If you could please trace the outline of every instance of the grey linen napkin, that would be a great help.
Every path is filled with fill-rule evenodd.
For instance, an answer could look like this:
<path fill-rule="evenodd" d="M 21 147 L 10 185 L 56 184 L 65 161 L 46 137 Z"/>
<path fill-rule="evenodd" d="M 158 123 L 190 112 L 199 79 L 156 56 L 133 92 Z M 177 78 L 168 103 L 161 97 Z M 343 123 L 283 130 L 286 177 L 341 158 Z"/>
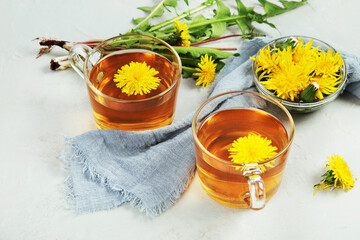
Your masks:
<path fill-rule="evenodd" d="M 166 127 L 153 130 L 137 132 L 117 130 L 94 130 L 75 137 L 65 139 L 66 145 L 63 156 L 63 160 L 67 167 L 69 176 L 65 183 L 68 196 L 76 212 L 81 213 L 113 208 L 125 204 L 130 204 L 150 216 L 156 216 L 168 209 L 178 199 L 188 186 L 195 172 L 195 158 L 191 127 L 193 112 L 182 120 Z M 216 78 L 209 95 L 211 97 L 221 93 L 238 90 L 254 90 L 250 56 L 254 56 L 260 48 L 273 39 L 267 38 L 256 38 L 252 40 L 244 40 L 238 50 L 240 56 L 229 61 Z M 348 68 L 347 90 L 360 99 L 360 59 L 354 55 L 342 53 Z"/>

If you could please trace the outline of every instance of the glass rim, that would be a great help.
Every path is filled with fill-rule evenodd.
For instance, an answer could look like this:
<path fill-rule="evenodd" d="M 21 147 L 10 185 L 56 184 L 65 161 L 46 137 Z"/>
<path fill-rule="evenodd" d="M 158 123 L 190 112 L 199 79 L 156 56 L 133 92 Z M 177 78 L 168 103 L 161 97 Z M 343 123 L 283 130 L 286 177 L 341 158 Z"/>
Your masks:
<path fill-rule="evenodd" d="M 125 35 L 121 35 L 107 39 L 103 41 L 97 45 L 90 51 L 85 60 L 83 69 L 84 73 L 84 77 L 88 86 L 98 95 L 99 95 L 104 98 L 113 101 L 121 103 L 133 103 L 144 102 L 155 99 L 164 95 L 174 88 L 180 80 L 182 71 L 182 63 L 180 57 L 174 48 L 170 45 L 164 41 L 155 37 L 147 35 L 137 34 L 127 34 Z M 88 74 L 87 68 L 89 61 L 90 56 L 97 50 L 108 42 L 117 38 L 127 37 L 129 36 L 135 36 L 142 37 L 151 38 L 163 44 L 173 53 L 175 57 L 178 64 L 178 72 L 172 84 L 166 90 L 148 98 L 131 100 L 120 99 L 108 96 L 100 91 L 91 83 L 89 78 L 87 76 L 87 72 Z"/>
<path fill-rule="evenodd" d="M 268 95 L 274 98 L 287 106 L 295 108 L 312 107 L 316 107 L 320 105 L 324 104 L 332 100 L 338 96 L 342 91 L 344 87 L 347 80 L 347 68 L 345 60 L 343 57 L 341 57 L 344 62 L 341 73 L 343 80 L 339 85 L 337 90 L 324 98 L 317 101 L 308 103 L 304 102 L 296 102 L 283 99 L 279 97 L 272 93 L 262 85 L 256 72 L 256 63 L 254 60 L 252 66 L 252 71 L 254 78 L 254 82 L 259 91 L 264 94 Z M 317 41 L 328 46 L 334 53 L 339 53 L 334 47 L 327 43 L 319 39 L 311 37 L 299 35 L 290 35 L 288 36 L 280 37 L 275 39 L 271 41 L 263 47 L 256 53 L 255 58 L 259 55 L 260 50 L 262 50 L 270 46 L 276 41 L 292 38 L 297 38 L 306 40 L 310 40 L 312 39 Z"/>
<path fill-rule="evenodd" d="M 262 165 L 276 159 L 287 151 L 290 147 L 293 141 L 295 129 L 293 119 L 289 111 L 281 104 L 277 101 L 268 96 L 260 93 L 249 91 L 232 91 L 230 92 L 226 92 L 212 97 L 203 103 L 195 113 L 192 122 L 192 134 L 195 142 L 193 143 L 200 146 L 201 150 L 214 159 L 218 161 L 227 165 L 238 167 L 255 167 L 259 165 Z M 243 164 L 231 162 L 222 158 L 216 156 L 207 150 L 203 145 L 198 138 L 197 134 L 196 127 L 195 128 L 197 118 L 202 109 L 210 102 L 219 97 L 230 94 L 235 94 L 233 93 L 249 94 L 256 95 L 274 104 L 283 110 L 290 121 L 291 126 L 291 130 L 289 134 L 288 144 L 278 153 L 274 156 L 260 162 L 254 163 L 247 163 Z"/>

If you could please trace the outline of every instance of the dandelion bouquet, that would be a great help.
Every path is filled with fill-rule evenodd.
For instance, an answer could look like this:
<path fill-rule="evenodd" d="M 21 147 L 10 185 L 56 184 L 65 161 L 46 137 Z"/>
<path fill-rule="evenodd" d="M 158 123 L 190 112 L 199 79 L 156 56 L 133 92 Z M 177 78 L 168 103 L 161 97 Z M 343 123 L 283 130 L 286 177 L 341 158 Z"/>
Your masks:
<path fill-rule="evenodd" d="M 255 58 L 251 58 L 254 62 L 254 73 L 259 83 L 270 93 L 282 100 L 297 103 L 315 103 L 321 101 L 333 94 L 335 96 L 339 93 L 345 81 L 345 65 L 341 55 L 334 50 L 331 46 L 317 40 L 315 45 L 314 39 L 306 38 L 307 43 L 301 38 L 286 37 L 272 43 L 261 49 Z"/>
<path fill-rule="evenodd" d="M 138 8 L 147 14 L 146 17 L 134 19 L 132 20 L 135 26 L 127 32 L 119 35 L 130 34 L 134 34 L 149 35 L 165 41 L 174 47 L 181 58 L 183 67 L 182 71 L 184 78 L 191 77 L 198 81 L 195 85 L 200 85 L 207 88 L 214 78 L 215 74 L 225 65 L 224 59 L 237 55 L 229 51 L 236 50 L 236 48 L 223 47 L 221 48 L 199 47 L 201 44 L 219 40 L 230 37 L 251 38 L 262 35 L 257 33 L 253 26 L 253 22 L 261 24 L 266 24 L 275 29 L 275 24 L 268 22 L 267 18 L 289 11 L 302 5 L 307 0 L 295 1 L 280 0 L 280 5 L 274 4 L 266 0 L 258 0 L 262 8 L 264 13 L 260 13 L 254 10 L 254 7 L 248 7 L 243 4 L 241 0 L 235 0 L 236 6 L 236 12 L 232 13 L 229 7 L 224 4 L 221 0 L 205 0 L 199 5 L 180 14 L 177 13 L 178 0 L 158 0 L 154 6 L 147 6 Z M 68 51 L 76 44 L 85 44 L 93 48 L 103 40 L 91 40 L 83 42 L 77 42 L 61 41 L 41 38 L 40 41 L 41 48 L 38 56 L 49 53 L 54 46 L 60 47 Z M 53 58 L 49 67 L 53 70 L 61 70 L 71 67 L 67 56 Z M 157 24 L 152 24 L 158 18 L 163 17 L 165 10 L 177 15 Z M 238 26 L 241 34 L 224 35 L 228 27 L 233 25 Z M 217 5 L 212 17 L 206 17 L 198 12 Z M 189 0 L 183 0 L 188 6 Z M 112 47 L 123 47 L 120 45 Z"/>

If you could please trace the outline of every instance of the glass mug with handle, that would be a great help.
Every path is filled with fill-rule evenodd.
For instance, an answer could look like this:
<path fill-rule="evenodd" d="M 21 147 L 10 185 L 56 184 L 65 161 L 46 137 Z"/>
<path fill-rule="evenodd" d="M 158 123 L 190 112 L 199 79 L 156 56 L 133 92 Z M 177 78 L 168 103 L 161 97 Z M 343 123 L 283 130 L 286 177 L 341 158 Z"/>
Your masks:
<path fill-rule="evenodd" d="M 195 113 L 192 124 L 192 130 L 194 141 L 198 175 L 202 186 L 206 193 L 215 200 L 227 206 L 241 208 L 261 209 L 265 206 L 265 202 L 273 196 L 279 187 L 285 167 L 287 158 L 294 136 L 294 122 L 289 112 L 281 104 L 267 96 L 255 92 L 237 91 L 220 94 L 207 100 Z M 275 155 L 259 162 L 241 163 L 231 161 L 229 151 L 235 139 L 246 137 L 252 134 L 261 136 L 271 141 L 272 145 L 277 148 Z"/>
<path fill-rule="evenodd" d="M 176 51 L 168 44 L 161 40 L 151 36 L 131 34 L 114 37 L 103 41 L 93 48 L 80 44 L 76 45 L 70 50 L 69 59 L 72 66 L 80 76 L 85 79 L 96 124 L 100 129 L 144 130 L 158 128 L 169 124 L 172 122 L 174 115 L 178 88 L 181 77 L 182 68 L 180 58 Z M 129 66 L 127 74 L 132 75 L 135 71 L 142 75 L 144 71 L 144 66 L 140 67 L 131 68 L 133 63 L 145 64 L 145 71 L 153 69 L 159 72 L 154 76 L 161 79 L 157 88 L 145 94 L 140 94 L 132 95 L 123 91 L 119 88 L 113 78 L 123 66 Z"/>

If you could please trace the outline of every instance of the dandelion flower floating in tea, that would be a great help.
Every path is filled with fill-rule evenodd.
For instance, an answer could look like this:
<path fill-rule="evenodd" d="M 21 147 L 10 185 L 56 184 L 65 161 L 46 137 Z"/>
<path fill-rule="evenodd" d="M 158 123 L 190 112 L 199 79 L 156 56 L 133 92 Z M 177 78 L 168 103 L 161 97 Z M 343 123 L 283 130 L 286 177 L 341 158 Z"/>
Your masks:
<path fill-rule="evenodd" d="M 313 48 L 313 39 L 304 45 L 303 39 L 294 41 L 290 39 L 281 43 L 275 43 L 273 49 L 269 46 L 259 51 L 257 58 L 249 57 L 256 62 L 257 66 L 256 72 L 260 82 L 265 88 L 271 91 L 278 97 L 286 100 L 312 102 L 323 98 L 335 92 L 342 80 L 341 69 L 344 63 L 339 53 L 334 54 L 332 50 L 325 51 L 321 51 L 320 46 Z M 316 83 L 319 87 L 315 89 L 314 99 L 302 99 L 301 94 L 309 85 Z"/>
<path fill-rule="evenodd" d="M 231 161 L 235 163 L 242 164 L 257 163 L 273 157 L 277 154 L 277 147 L 273 146 L 271 140 L 261 136 L 257 134 L 250 134 L 247 136 L 238 138 L 232 143 L 232 147 L 229 150 L 229 158 L 231 158 Z M 273 167 L 272 161 L 265 164 L 266 167 Z M 265 167 L 262 165 L 258 166 L 265 172 Z"/>
<path fill-rule="evenodd" d="M 197 80 L 196 85 L 201 85 L 204 87 L 208 87 L 215 77 L 216 69 L 217 64 L 215 63 L 211 56 L 210 57 L 206 54 L 203 56 L 201 56 L 201 62 L 197 64 L 200 67 L 195 69 L 199 72 L 193 74 L 193 75 L 198 77 Z"/>
<path fill-rule="evenodd" d="M 179 35 L 181 42 L 181 46 L 188 47 L 189 47 L 191 43 L 190 41 L 190 37 L 187 24 L 185 23 L 181 23 L 177 18 L 174 22 L 174 23 L 176 30 L 175 34 L 178 35 Z"/>
<path fill-rule="evenodd" d="M 329 169 L 326 173 L 322 175 L 323 178 L 320 183 L 314 185 L 314 196 L 316 193 L 317 189 L 323 190 L 329 188 L 333 189 L 338 188 L 344 190 L 351 190 L 354 186 L 356 179 L 354 179 L 352 174 L 346 162 L 340 155 L 334 154 L 330 157 L 327 157 L 328 161 L 324 162 L 326 163 L 325 169 Z"/>
<path fill-rule="evenodd" d="M 127 64 L 121 67 L 115 75 L 113 81 L 117 83 L 116 86 L 122 89 L 122 92 L 131 95 L 135 95 L 139 94 L 141 95 L 146 94 L 153 90 L 157 89 L 161 80 L 161 79 L 155 76 L 160 72 L 149 66 L 144 62 L 140 63 L 141 62 L 130 62 L 130 64 Z"/>

